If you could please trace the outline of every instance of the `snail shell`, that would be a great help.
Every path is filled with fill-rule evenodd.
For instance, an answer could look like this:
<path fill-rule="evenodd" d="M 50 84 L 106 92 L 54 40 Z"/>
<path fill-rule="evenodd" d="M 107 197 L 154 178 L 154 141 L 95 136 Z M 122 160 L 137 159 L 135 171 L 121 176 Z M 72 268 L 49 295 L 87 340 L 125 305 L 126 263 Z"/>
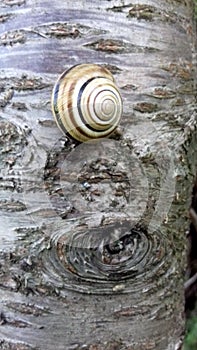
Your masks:
<path fill-rule="evenodd" d="M 80 64 L 62 73 L 55 84 L 52 95 L 52 110 L 57 124 L 62 131 L 78 141 L 83 142 L 93 139 L 109 136 L 116 128 L 120 120 L 122 112 L 122 100 L 119 92 L 114 82 L 114 79 L 111 73 L 104 67 L 94 64 Z"/>

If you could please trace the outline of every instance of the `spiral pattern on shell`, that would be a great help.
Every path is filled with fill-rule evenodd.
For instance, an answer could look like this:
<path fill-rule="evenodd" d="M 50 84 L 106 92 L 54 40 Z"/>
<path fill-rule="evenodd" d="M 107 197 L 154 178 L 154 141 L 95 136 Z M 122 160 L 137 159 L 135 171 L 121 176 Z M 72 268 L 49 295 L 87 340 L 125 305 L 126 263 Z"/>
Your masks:
<path fill-rule="evenodd" d="M 115 84 L 114 79 L 110 71 L 103 67 L 95 64 L 80 64 L 62 73 L 55 84 L 52 95 L 52 111 L 58 126 L 64 133 L 81 142 L 85 142 L 89 140 L 106 137 L 113 133 L 120 121 L 122 113 L 122 100 L 119 92 Z"/>

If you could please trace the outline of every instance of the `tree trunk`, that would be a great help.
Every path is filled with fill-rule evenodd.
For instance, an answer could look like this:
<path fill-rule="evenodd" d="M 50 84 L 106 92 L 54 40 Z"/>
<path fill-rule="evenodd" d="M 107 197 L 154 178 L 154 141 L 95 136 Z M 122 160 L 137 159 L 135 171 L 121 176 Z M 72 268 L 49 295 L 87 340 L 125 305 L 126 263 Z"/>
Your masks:
<path fill-rule="evenodd" d="M 83 350 L 148 349 L 168 350 L 181 349 L 184 331 L 184 283 L 186 263 L 186 234 L 188 227 L 188 211 L 196 165 L 197 137 L 195 107 L 195 82 L 193 15 L 192 0 L 152 1 L 106 0 L 98 1 L 0 0 L 0 43 L 1 47 L 0 98 L 0 126 L 1 130 L 0 151 L 0 333 L 1 349 Z M 123 99 L 123 115 L 118 133 L 109 139 L 81 144 L 74 143 L 57 128 L 51 112 L 50 98 L 53 85 L 59 73 L 73 65 L 84 62 L 91 62 L 104 65 L 113 73 Z"/>

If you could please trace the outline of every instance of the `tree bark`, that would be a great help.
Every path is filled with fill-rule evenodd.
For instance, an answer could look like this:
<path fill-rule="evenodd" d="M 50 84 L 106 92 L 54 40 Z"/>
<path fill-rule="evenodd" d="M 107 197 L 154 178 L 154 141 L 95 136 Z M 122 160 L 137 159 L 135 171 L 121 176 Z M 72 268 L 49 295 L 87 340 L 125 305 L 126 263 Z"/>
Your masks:
<path fill-rule="evenodd" d="M 186 233 L 188 229 L 188 211 L 196 168 L 197 135 L 195 107 L 195 64 L 193 12 L 193 0 L 143 1 L 96 1 L 2 0 L 0 4 L 0 48 L 1 52 L 0 93 L 0 222 L 0 341 L 2 349 L 78 350 L 153 349 L 164 350 L 181 349 L 184 331 L 184 283 L 186 264 Z M 105 66 L 113 73 L 123 98 L 123 115 L 119 131 L 113 138 L 77 145 L 58 130 L 51 113 L 50 98 L 53 85 L 59 73 L 73 65 L 91 61 Z"/>

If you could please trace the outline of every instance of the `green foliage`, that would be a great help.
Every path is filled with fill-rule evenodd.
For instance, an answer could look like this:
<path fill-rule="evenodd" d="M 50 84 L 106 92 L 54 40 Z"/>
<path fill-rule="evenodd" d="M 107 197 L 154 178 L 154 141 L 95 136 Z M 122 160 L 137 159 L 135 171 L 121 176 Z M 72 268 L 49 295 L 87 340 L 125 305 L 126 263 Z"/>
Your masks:
<path fill-rule="evenodd" d="M 196 316 L 187 321 L 187 331 L 185 339 L 184 350 L 196 350 L 197 348 L 197 316 Z"/>
<path fill-rule="evenodd" d="M 194 0 L 194 4 L 195 14 L 196 19 L 197 17 L 197 0 Z"/>

